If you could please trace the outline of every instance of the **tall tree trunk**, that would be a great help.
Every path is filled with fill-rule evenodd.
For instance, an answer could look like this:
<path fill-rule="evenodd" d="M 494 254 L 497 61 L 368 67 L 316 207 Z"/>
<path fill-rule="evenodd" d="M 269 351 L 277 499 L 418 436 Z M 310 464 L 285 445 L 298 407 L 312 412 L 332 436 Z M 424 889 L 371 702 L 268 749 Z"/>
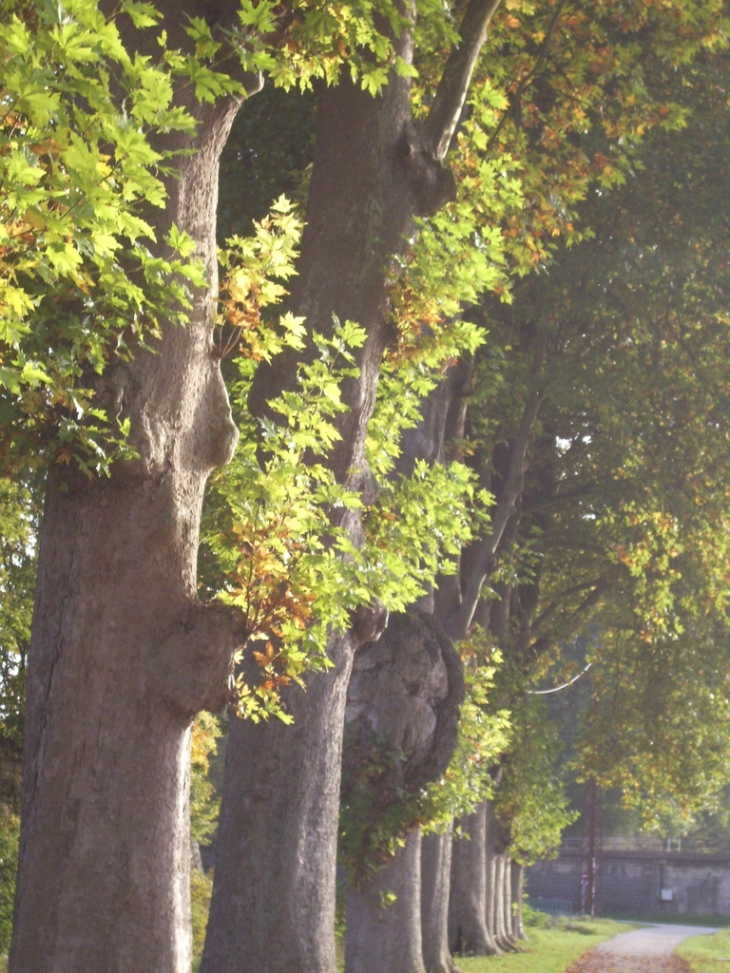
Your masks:
<path fill-rule="evenodd" d="M 349 797 L 361 802 L 362 766 L 370 767 L 367 789 L 373 826 L 381 826 L 384 814 L 403 803 L 403 794 L 419 792 L 426 783 L 438 779 L 447 767 L 456 745 L 458 709 L 464 692 L 462 665 L 455 649 L 432 614 L 422 611 L 393 618 L 380 643 L 363 646 L 356 655 L 354 673 L 349 687 L 347 712 L 348 738 L 344 756 L 343 796 L 346 816 Z M 408 476 L 416 459 L 443 462 L 444 442 L 448 428 L 458 422 L 464 390 L 468 382 L 470 369 L 461 364 L 453 368 L 422 405 L 422 420 L 418 427 L 405 434 L 398 472 Z M 448 952 L 448 908 L 451 835 L 431 835 L 423 844 L 436 855 L 422 891 L 428 914 L 423 925 L 424 960 L 429 970 L 456 971 Z M 380 771 L 383 743 L 406 759 L 397 759 L 390 770 Z M 401 935 L 392 924 L 381 930 L 380 936 Z M 399 944 L 381 944 L 380 951 L 398 953 Z M 421 606 L 433 609 L 433 596 L 422 597 Z M 374 897 L 361 898 L 362 910 L 375 903 Z M 410 831 L 413 822 L 400 820 L 400 828 Z M 379 923 L 379 915 L 374 915 L 370 923 Z M 391 814 L 390 827 L 398 827 Z"/>
<path fill-rule="evenodd" d="M 511 917 L 511 873 L 509 856 L 503 851 L 496 855 L 495 868 L 495 936 L 498 946 L 505 951 L 512 952 L 517 951 L 517 944 L 512 940 L 511 930 L 512 926 Z"/>
<path fill-rule="evenodd" d="M 451 52 L 425 125 L 418 129 L 411 115 L 409 82 L 394 72 L 382 94 L 374 98 L 347 80 L 320 91 L 314 162 L 298 278 L 293 293 L 294 310 L 306 317 L 309 330 L 331 332 L 333 316 L 356 322 L 366 330 L 367 341 L 357 356 L 360 374 L 344 383 L 343 398 L 349 408 L 338 423 L 342 437 L 332 455 L 332 467 L 340 481 L 369 496 L 373 484 L 363 452 L 367 423 L 373 411 L 382 352 L 392 330 L 388 321 L 392 260 L 403 250 L 415 216 L 431 215 L 455 194 L 454 178 L 441 164 L 461 113 L 476 59 L 499 0 L 470 0 L 461 28 L 462 40 Z M 241 791 L 236 782 L 226 781 L 218 845 L 220 861 L 227 859 L 231 867 L 217 868 L 202 973 L 334 973 L 334 863 L 338 813 L 334 794 L 342 743 L 344 696 L 356 646 L 379 633 L 382 619 L 365 616 L 362 627 L 329 647 L 336 669 L 307 679 L 307 694 L 295 700 L 296 692 L 286 694 L 296 722 L 287 732 L 274 725 L 262 728 L 259 751 L 244 752 L 245 736 L 238 732 L 229 745 L 228 776 L 238 772 L 250 779 L 265 778 L 272 793 L 293 795 L 289 801 L 249 802 L 240 816 L 227 809 Z M 304 901 L 298 927 L 289 922 L 285 897 L 272 940 L 268 923 L 256 924 L 253 911 L 236 920 L 234 903 L 256 893 L 245 889 L 251 880 L 243 865 L 251 859 L 269 862 L 268 886 L 280 890 L 295 889 Z M 263 368 L 255 384 L 251 402 L 253 410 L 262 412 L 271 393 L 281 387 L 281 375 Z M 413 60 L 413 40 L 407 29 L 395 44 L 395 53 L 407 64 Z M 356 513 L 349 513 L 345 522 L 354 543 L 359 543 L 362 533 Z M 326 778 L 308 777 L 313 767 L 300 756 L 306 752 L 318 753 L 317 765 Z M 289 835 L 287 856 L 275 851 L 283 833 Z M 292 376 L 296 365 L 291 356 L 284 369 Z"/>
<path fill-rule="evenodd" d="M 497 819 L 492 800 L 486 800 L 485 805 L 485 829 L 486 833 L 485 852 L 487 893 L 486 898 L 486 920 L 489 931 L 501 951 L 513 951 L 517 948 L 511 939 L 511 921 L 508 917 L 509 904 L 505 900 L 506 895 L 511 898 L 511 893 L 506 891 L 509 884 L 509 867 L 506 854 L 504 830 Z"/>
<path fill-rule="evenodd" d="M 232 719 L 226 757 L 223 799 L 218 833 L 214 891 L 201 969 L 214 973 L 334 971 L 334 898 L 336 843 L 329 831 L 330 818 L 337 819 L 340 790 L 342 725 L 353 652 L 348 637 L 332 646 L 331 657 L 337 666 L 334 674 L 309 679 L 307 692 L 290 692 L 287 702 L 297 730 L 278 721 L 268 724 Z"/>
<path fill-rule="evenodd" d="M 347 899 L 345 973 L 426 973 L 423 959 L 421 937 L 421 831 L 417 829 L 409 834 L 404 845 L 390 862 L 361 884 L 350 889 Z"/>
<path fill-rule="evenodd" d="M 175 146 L 192 150 L 178 164 L 179 179 L 170 181 L 168 206 L 155 227 L 160 240 L 173 222 L 194 238 L 211 286 L 198 292 L 188 326 L 165 326 L 155 354 L 140 352 L 132 361 L 111 363 L 101 380 L 100 396 L 108 395 L 131 420 L 132 439 L 140 458 L 115 466 L 109 479 L 94 481 L 54 466 L 50 472 L 40 542 L 36 601 L 29 659 L 24 758 L 23 816 L 15 927 L 9 965 L 12 973 L 188 973 L 191 955 L 189 905 L 190 844 L 187 805 L 190 733 L 193 716 L 203 708 L 221 709 L 228 701 L 232 653 L 246 639 L 240 614 L 222 607 L 205 607 L 197 600 L 196 569 L 201 503 L 208 474 L 229 461 L 237 436 L 213 344 L 213 298 L 217 291 L 215 221 L 219 157 L 239 103 L 230 98 L 213 106 L 186 105 L 199 122 L 195 138 L 175 136 Z M 171 40 L 182 42 L 186 3 L 159 3 Z"/>
<path fill-rule="evenodd" d="M 356 815 L 353 831 L 361 842 L 342 842 L 347 864 L 355 875 L 358 926 L 346 928 L 347 944 L 354 929 L 379 928 L 381 941 L 377 955 L 400 955 L 402 932 L 396 924 L 383 924 L 379 896 L 369 894 L 370 886 L 381 889 L 380 871 L 363 879 L 358 874 L 379 863 L 387 848 L 376 842 L 385 820 L 389 837 L 412 833 L 419 811 L 403 797 L 419 793 L 428 782 L 438 779 L 447 767 L 456 744 L 458 708 L 463 698 L 462 664 L 449 640 L 429 614 L 396 615 L 379 642 L 364 645 L 355 656 L 355 669 L 349 687 L 346 719 L 348 732 L 343 761 L 344 772 L 342 789 L 344 832 L 348 832 L 352 814 Z M 364 914 L 369 907 L 376 911 L 367 921 Z M 383 941 L 394 935 L 398 941 L 390 945 Z"/>
<path fill-rule="evenodd" d="M 203 973 L 334 973 L 334 935 L 335 867 L 342 740 L 347 687 L 357 644 L 378 635 L 384 619 L 375 615 L 358 630 L 332 641 L 328 650 L 334 669 L 308 677 L 306 694 L 294 688 L 284 696 L 295 723 L 289 728 L 276 723 L 234 729 L 228 747 L 212 906 L 202 966 Z M 368 470 L 363 455 L 364 434 L 374 404 L 380 360 L 386 338 L 387 270 L 389 257 L 398 251 L 417 205 L 417 182 L 401 149 L 409 131 L 408 85 L 398 78 L 376 99 L 346 81 L 320 94 L 314 165 L 296 296 L 297 312 L 306 315 L 309 330 L 331 331 L 333 313 L 341 320 L 354 320 L 366 328 L 369 337 L 359 359 L 360 377 L 349 381 L 343 393 L 350 407 L 341 424 L 342 439 L 332 461 L 337 475 L 356 489 L 368 489 Z M 282 378 L 270 371 L 262 375 L 254 391 L 254 407 L 259 408 Z M 248 782 L 260 782 L 271 799 L 242 798 Z M 360 526 L 355 515 L 347 515 L 353 541 L 358 542 Z M 262 896 L 260 880 L 271 893 Z"/>
<path fill-rule="evenodd" d="M 486 888 L 485 897 L 485 921 L 488 935 L 498 951 L 502 952 L 496 944 L 496 858 L 497 854 L 496 839 L 496 821 L 492 800 L 486 800 L 485 805 L 485 835 L 484 852 L 485 884 Z"/>
<path fill-rule="evenodd" d="M 515 941 L 528 940 L 527 936 L 524 929 L 523 918 L 523 896 L 524 866 L 512 860 L 510 869 L 511 873 L 511 894 L 513 905 L 512 930 L 512 936 Z"/>
<path fill-rule="evenodd" d="M 421 862 L 421 913 L 423 958 L 426 973 L 461 973 L 450 954 L 448 927 L 453 827 L 449 826 L 448 830 L 441 834 L 431 833 L 422 837 Z"/>
<path fill-rule="evenodd" d="M 486 858 L 486 802 L 482 802 L 474 813 L 463 817 L 457 823 L 466 837 L 454 840 L 452 851 L 452 870 L 450 908 L 450 927 L 453 931 L 452 945 L 455 950 L 466 955 L 497 955 L 499 950 L 486 922 L 487 908 L 486 895 L 487 891 L 485 866 Z"/>

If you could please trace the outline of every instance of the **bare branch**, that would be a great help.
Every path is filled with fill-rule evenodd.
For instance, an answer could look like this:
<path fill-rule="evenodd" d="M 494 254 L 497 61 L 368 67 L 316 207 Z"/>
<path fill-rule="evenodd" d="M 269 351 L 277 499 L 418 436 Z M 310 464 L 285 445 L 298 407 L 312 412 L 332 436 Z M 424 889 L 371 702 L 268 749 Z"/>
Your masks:
<path fill-rule="evenodd" d="M 591 668 L 592 664 L 590 661 L 581 671 L 571 679 L 558 686 L 544 690 L 526 690 L 527 694 L 532 695 L 549 695 L 569 687 L 581 678 Z"/>
<path fill-rule="evenodd" d="M 560 632 L 539 636 L 530 647 L 530 653 L 536 658 L 538 645 L 541 651 L 545 650 L 551 645 L 555 644 L 557 640 L 565 641 L 577 632 L 583 623 L 583 615 L 596 606 L 605 593 L 608 586 L 606 582 L 602 580 L 597 583 L 595 587 L 583 600 L 580 604 L 570 615 L 569 623 L 560 627 Z"/>
<path fill-rule="evenodd" d="M 423 138 L 426 146 L 439 161 L 446 155 L 466 98 L 477 59 L 486 39 L 488 26 L 501 0 L 470 0 L 460 28 L 461 42 L 452 49 L 444 69 L 434 100 L 423 128 Z"/>

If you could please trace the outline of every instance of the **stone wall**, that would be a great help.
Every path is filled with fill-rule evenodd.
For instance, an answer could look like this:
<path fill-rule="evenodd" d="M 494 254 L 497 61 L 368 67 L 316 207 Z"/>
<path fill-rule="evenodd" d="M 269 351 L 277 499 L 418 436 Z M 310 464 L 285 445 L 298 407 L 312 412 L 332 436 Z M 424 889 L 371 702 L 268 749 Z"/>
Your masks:
<path fill-rule="evenodd" d="M 730 916 L 730 855 L 706 855 L 659 851 L 630 851 L 604 850 L 600 860 L 597 898 L 603 913 Z M 540 862 L 526 870 L 528 895 L 572 900 L 574 912 L 580 911 L 581 895 L 581 855 L 579 849 L 564 849 L 555 861 Z"/>

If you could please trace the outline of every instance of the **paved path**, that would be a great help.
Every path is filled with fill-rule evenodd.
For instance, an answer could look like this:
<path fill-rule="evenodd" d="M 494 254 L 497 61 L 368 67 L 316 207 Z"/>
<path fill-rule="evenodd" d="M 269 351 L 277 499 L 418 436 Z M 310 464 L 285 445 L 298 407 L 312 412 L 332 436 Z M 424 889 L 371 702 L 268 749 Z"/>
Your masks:
<path fill-rule="evenodd" d="M 663 924 L 643 927 L 617 936 L 592 949 L 570 968 L 569 973 L 690 973 L 686 963 L 673 953 L 679 942 L 691 936 L 718 932 L 713 928 Z"/>

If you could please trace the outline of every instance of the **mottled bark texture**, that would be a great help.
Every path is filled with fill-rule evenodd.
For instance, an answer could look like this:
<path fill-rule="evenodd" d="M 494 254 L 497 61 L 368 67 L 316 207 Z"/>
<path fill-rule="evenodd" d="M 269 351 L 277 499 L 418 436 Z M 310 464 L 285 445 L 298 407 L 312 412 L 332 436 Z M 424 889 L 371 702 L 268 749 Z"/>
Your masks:
<path fill-rule="evenodd" d="M 421 877 L 420 873 L 421 833 L 418 828 L 409 834 L 404 845 L 390 862 L 376 872 L 372 878 L 349 891 L 347 909 L 347 934 L 345 956 L 345 973 L 426 973 L 422 955 L 421 936 Z"/>
<path fill-rule="evenodd" d="M 472 814 L 466 815 L 455 822 L 462 835 L 453 841 L 452 856 L 450 911 L 451 944 L 453 951 L 467 955 L 495 955 L 499 953 L 488 921 L 487 848 L 487 819 L 486 802 L 482 802 Z"/>
<path fill-rule="evenodd" d="M 178 161 L 179 180 L 169 180 L 169 204 L 155 226 L 160 240 L 173 221 L 194 238 L 211 286 L 198 292 L 188 327 L 165 327 L 155 354 L 139 353 L 131 362 L 111 364 L 102 381 L 101 395 L 110 394 L 130 422 L 139 460 L 116 466 L 110 479 L 94 481 L 54 467 L 50 473 L 40 543 L 37 591 L 29 661 L 25 732 L 22 831 L 15 928 L 10 960 L 12 973 L 188 973 L 190 965 L 189 894 L 190 846 L 187 806 L 190 726 L 195 713 L 204 708 L 220 709 L 228 699 L 232 653 L 246 636 L 237 612 L 202 606 L 196 597 L 196 565 L 202 496 L 209 472 L 230 459 L 237 437 L 213 345 L 213 295 L 217 289 L 215 230 L 218 159 L 239 103 L 228 99 L 213 106 L 187 105 L 200 123 L 195 138 L 176 136 L 173 144 L 193 151 Z M 188 16 L 199 12 L 197 3 L 158 3 L 172 43 L 186 44 L 182 30 Z M 234 5 L 218 4 L 218 16 L 234 16 Z"/>
<path fill-rule="evenodd" d="M 421 913 L 423 958 L 426 973 L 461 973 L 451 956 L 449 948 L 448 923 L 451 871 L 452 841 L 452 826 L 445 833 L 430 833 L 422 838 L 421 861 Z"/>
<path fill-rule="evenodd" d="M 380 641 L 367 643 L 357 651 L 348 692 L 346 713 L 347 745 L 344 755 L 343 797 L 349 798 L 350 787 L 372 755 L 383 750 L 402 755 L 374 777 L 369 795 L 375 814 L 387 811 L 400 803 L 405 794 L 415 794 L 426 784 L 438 778 L 446 768 L 456 745 L 458 712 L 464 691 L 462 665 L 452 645 L 431 615 L 422 613 L 393 616 Z"/>
<path fill-rule="evenodd" d="M 343 757 L 343 803 L 366 800 L 367 807 L 358 809 L 357 819 L 377 830 L 386 814 L 391 817 L 407 795 L 416 795 L 426 783 L 439 778 L 448 764 L 456 743 L 458 709 L 464 691 L 461 663 L 452 645 L 430 615 L 396 615 L 379 642 L 366 644 L 357 653 L 348 693 L 346 746 Z M 357 973 L 380 973 L 384 953 L 393 958 L 392 973 L 407 973 L 424 970 L 421 946 L 420 879 L 420 839 L 418 859 L 408 853 L 373 874 L 357 875 L 347 897 L 346 952 L 350 957 L 350 935 L 358 936 L 354 950 Z M 401 914 L 401 924 L 381 924 L 380 898 L 384 870 L 390 874 L 394 867 L 401 883 L 417 887 L 417 899 L 408 898 L 409 915 Z M 407 833 L 414 827 L 415 808 L 409 812 L 406 804 L 400 826 Z M 362 930 L 378 928 L 381 942 L 365 947 Z M 406 879 L 405 870 L 410 869 L 415 873 Z"/>
<path fill-rule="evenodd" d="M 458 655 L 431 612 L 415 613 L 395 618 L 379 643 L 363 646 L 356 655 L 346 714 L 347 734 L 344 761 L 343 801 L 352 800 L 353 783 L 364 767 L 368 776 L 371 825 L 377 829 L 385 815 L 401 802 L 405 793 L 415 794 L 425 784 L 438 778 L 447 766 L 455 747 L 459 704 L 463 696 L 462 668 Z M 446 438 L 455 435 L 463 409 L 463 396 L 471 371 L 462 364 L 452 369 L 423 404 L 421 424 L 406 433 L 398 471 L 407 476 L 418 458 L 442 463 Z M 450 845 L 440 835 L 425 839 L 427 849 L 434 840 L 448 858 L 439 871 L 430 870 L 427 902 L 430 907 L 422 933 L 426 955 L 422 959 L 430 970 L 455 970 L 448 952 L 448 896 Z M 360 914 L 377 900 L 368 893 L 368 885 L 380 886 L 380 873 L 353 888 L 348 897 L 347 937 L 350 941 L 350 905 L 358 911 L 358 928 L 364 923 Z M 382 747 L 391 753 L 399 751 L 405 757 L 389 766 L 387 771 L 373 774 L 371 764 L 383 760 Z M 379 973 L 379 951 L 367 958 L 360 945 L 358 970 Z M 384 948 L 400 956 L 398 941 Z M 433 608 L 432 596 L 422 599 L 422 605 Z M 389 927 L 381 935 L 397 935 L 395 926 Z M 400 827 L 411 828 L 406 812 Z M 410 960 L 403 959 L 403 971 L 410 970 Z M 377 923 L 378 915 L 371 917 L 370 925 Z M 413 913 L 408 921 L 415 924 L 417 917 Z M 399 868 L 408 867 L 404 859 Z M 399 827 L 392 819 L 390 827 Z"/>
<path fill-rule="evenodd" d="M 355 648 L 379 629 L 380 616 L 332 643 L 329 650 L 335 669 L 309 677 L 305 696 L 295 689 L 285 695 L 296 722 L 290 729 L 271 724 L 257 730 L 235 729 L 229 744 L 212 908 L 202 967 L 203 973 L 334 973 L 334 907 L 339 778 L 346 690 Z M 442 167 L 442 134 L 457 122 L 474 63 L 462 63 L 464 49 L 481 48 L 496 1 L 470 0 L 469 38 L 451 54 L 448 88 L 439 94 L 443 120 L 427 133 L 418 129 L 411 116 L 409 81 L 394 74 L 381 95 L 373 98 L 348 81 L 320 90 L 314 161 L 299 270 L 293 293 L 293 310 L 306 316 L 309 331 L 330 332 L 333 317 L 357 322 L 367 333 L 367 341 L 357 357 L 361 375 L 346 382 L 342 395 L 349 408 L 338 423 L 342 437 L 330 461 L 339 480 L 368 495 L 372 481 L 363 454 L 365 432 L 373 409 L 382 354 L 392 332 L 388 321 L 392 258 L 402 252 L 416 216 L 434 213 L 455 193 L 453 175 Z M 291 355 L 273 370 L 261 370 L 250 401 L 254 411 L 265 411 L 266 400 L 296 372 Z M 240 802 L 243 788 L 242 781 L 266 781 L 265 787 L 276 799 Z M 414 57 L 412 39 L 406 31 L 395 46 L 406 64 Z M 268 902 L 256 886 L 261 870 L 247 871 L 253 861 L 265 863 Z M 344 522 L 355 544 L 362 538 L 356 514 Z"/>

